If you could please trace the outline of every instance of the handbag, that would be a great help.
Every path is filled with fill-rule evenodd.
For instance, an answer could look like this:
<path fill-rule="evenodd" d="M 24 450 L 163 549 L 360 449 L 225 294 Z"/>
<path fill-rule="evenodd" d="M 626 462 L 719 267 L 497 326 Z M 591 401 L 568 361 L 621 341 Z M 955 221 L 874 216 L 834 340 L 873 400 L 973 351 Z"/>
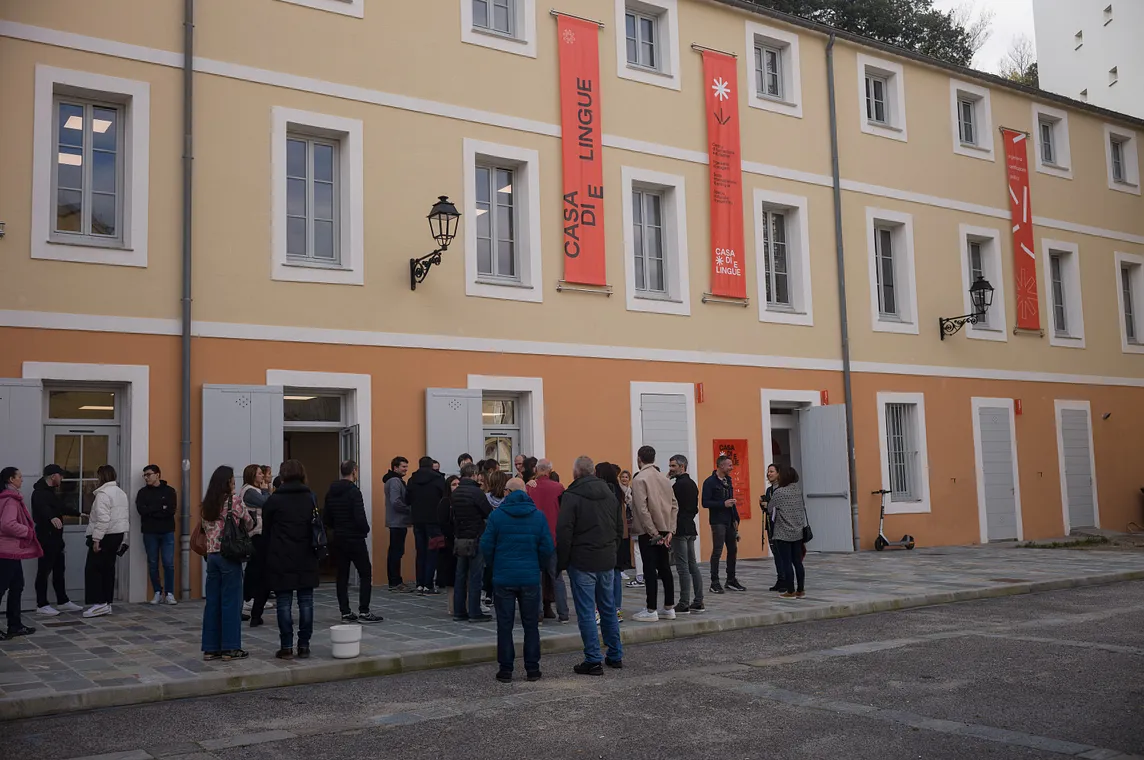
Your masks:
<path fill-rule="evenodd" d="M 454 557 L 472 558 L 477 555 L 478 544 L 477 539 L 459 538 L 454 540 Z"/>
<path fill-rule="evenodd" d="M 312 547 L 319 560 L 325 559 L 328 553 L 328 538 L 325 526 L 322 519 L 321 513 L 315 504 L 312 515 L 311 523 L 312 533 Z"/>
<path fill-rule="evenodd" d="M 201 520 L 192 531 L 190 539 L 190 547 L 192 551 L 200 556 L 206 557 L 207 553 L 207 538 Z"/>
<path fill-rule="evenodd" d="M 253 554 L 253 543 L 244 524 L 234 517 L 234 501 L 232 501 L 230 509 L 226 514 L 221 516 L 224 521 L 220 539 L 220 554 L 226 559 L 237 562 L 246 562 Z"/>
<path fill-rule="evenodd" d="M 432 551 L 435 551 L 444 549 L 446 544 L 446 540 L 444 535 L 436 535 L 429 538 L 427 548 Z"/>
<path fill-rule="evenodd" d="M 802 530 L 802 540 L 804 544 L 813 541 L 814 535 L 809 523 L 806 524 Z"/>

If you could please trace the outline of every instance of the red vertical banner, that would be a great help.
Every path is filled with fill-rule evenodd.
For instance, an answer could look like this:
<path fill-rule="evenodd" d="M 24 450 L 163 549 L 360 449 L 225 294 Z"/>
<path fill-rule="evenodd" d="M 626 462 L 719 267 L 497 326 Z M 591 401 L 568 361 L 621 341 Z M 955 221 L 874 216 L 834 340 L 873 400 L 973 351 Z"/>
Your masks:
<path fill-rule="evenodd" d="M 746 298 L 743 204 L 740 128 L 737 86 L 737 62 L 733 56 L 702 50 L 707 114 L 711 193 L 711 244 L 712 270 L 711 293 L 716 296 Z"/>
<path fill-rule="evenodd" d="M 600 79 L 598 39 L 600 30 L 597 24 L 559 14 L 558 19 L 559 72 L 563 160 L 563 222 L 564 278 L 567 282 L 601 286 L 606 285 L 604 218 L 604 192 L 601 141 Z"/>
<path fill-rule="evenodd" d="M 1008 191 L 1011 210 L 1016 290 L 1017 329 L 1039 330 L 1040 326 L 1034 234 L 1033 230 L 1027 150 L 1027 134 L 1002 127 L 1002 132 L 1006 154 Z"/>
<path fill-rule="evenodd" d="M 747 520 L 751 518 L 750 484 L 748 446 L 748 441 L 744 439 L 714 439 L 713 444 L 714 458 L 716 462 L 720 456 L 731 456 L 733 467 L 731 478 L 739 516 L 741 520 Z"/>

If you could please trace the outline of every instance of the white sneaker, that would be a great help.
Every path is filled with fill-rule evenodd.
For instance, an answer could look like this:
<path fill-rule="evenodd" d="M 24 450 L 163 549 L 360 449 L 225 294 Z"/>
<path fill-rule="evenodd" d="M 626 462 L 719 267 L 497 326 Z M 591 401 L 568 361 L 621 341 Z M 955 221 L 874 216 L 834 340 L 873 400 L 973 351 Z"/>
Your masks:
<path fill-rule="evenodd" d="M 676 611 L 672 608 L 665 608 L 665 609 L 658 611 L 659 619 L 668 620 L 676 620 Z"/>
<path fill-rule="evenodd" d="M 658 613 L 654 610 L 643 609 L 632 617 L 634 621 L 641 622 L 658 622 L 659 618 Z"/>
<path fill-rule="evenodd" d="M 97 604 L 84 611 L 82 616 L 85 618 L 92 618 L 111 614 L 112 610 L 110 604 Z"/>
<path fill-rule="evenodd" d="M 492 608 L 486 605 L 482 602 L 480 605 L 481 613 L 486 615 L 491 614 Z"/>
<path fill-rule="evenodd" d="M 173 593 L 168 593 L 164 599 L 164 603 L 170 605 L 175 605 L 178 603 Z"/>
<path fill-rule="evenodd" d="M 70 601 L 60 606 L 57 609 L 61 612 L 80 612 L 84 609 L 80 606 L 73 602 Z"/>
<path fill-rule="evenodd" d="M 56 616 L 60 614 L 59 610 L 56 609 L 49 605 L 47 605 L 37 608 L 36 612 L 41 615 L 51 617 Z"/>
<path fill-rule="evenodd" d="M 243 612 L 248 613 L 252 610 L 253 600 L 248 600 L 243 603 L 242 610 Z M 174 603 L 174 599 L 173 595 L 168 595 L 172 601 L 167 603 Z"/>
<path fill-rule="evenodd" d="M 160 604 L 163 600 L 161 592 L 155 592 L 153 597 L 149 604 L 156 605 Z"/>
<path fill-rule="evenodd" d="M 630 579 L 631 577 L 625 571 L 621 571 L 621 579 L 626 581 Z"/>

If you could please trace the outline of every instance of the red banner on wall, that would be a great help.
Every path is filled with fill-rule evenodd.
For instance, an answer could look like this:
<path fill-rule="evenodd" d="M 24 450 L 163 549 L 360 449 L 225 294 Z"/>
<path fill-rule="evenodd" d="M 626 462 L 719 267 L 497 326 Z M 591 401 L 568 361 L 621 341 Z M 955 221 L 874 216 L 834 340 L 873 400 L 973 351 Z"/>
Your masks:
<path fill-rule="evenodd" d="M 747 520 L 751 518 L 750 483 L 748 448 L 748 441 L 744 439 L 714 439 L 713 444 L 714 461 L 722 455 L 730 456 L 734 467 L 731 476 L 736 502 L 736 506 L 741 520 Z"/>
<path fill-rule="evenodd" d="M 711 186 L 711 238 L 712 274 L 711 291 L 713 295 L 746 299 L 742 177 L 740 131 L 737 86 L 737 65 L 735 57 L 706 50 L 702 52 L 706 96 Z"/>
<path fill-rule="evenodd" d="M 1017 329 L 1039 330 L 1040 326 L 1034 234 L 1033 230 L 1027 150 L 1027 137 L 1025 133 L 1003 128 L 1002 132 L 1006 153 L 1008 190 L 1011 209 L 1016 290 Z"/>
<path fill-rule="evenodd" d="M 600 83 L 598 42 L 599 28 L 597 24 L 559 14 L 558 21 L 559 71 L 563 159 L 564 280 L 568 282 L 601 286 L 606 285 L 604 218 L 604 193 L 601 139 Z"/>

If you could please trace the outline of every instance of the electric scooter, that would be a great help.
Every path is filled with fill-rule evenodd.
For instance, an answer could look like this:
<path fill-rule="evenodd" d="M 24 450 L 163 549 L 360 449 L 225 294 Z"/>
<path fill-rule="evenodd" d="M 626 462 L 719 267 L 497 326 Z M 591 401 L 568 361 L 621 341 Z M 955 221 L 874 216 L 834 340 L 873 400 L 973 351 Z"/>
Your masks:
<path fill-rule="evenodd" d="M 904 535 L 900 541 L 891 541 L 885 537 L 884 529 L 885 507 L 885 498 L 891 491 L 883 489 L 881 490 L 873 491 L 872 494 L 876 494 L 881 496 L 881 503 L 879 527 L 879 533 L 875 540 L 874 544 L 876 551 L 881 551 L 888 547 L 903 547 L 908 550 L 915 549 L 915 540 L 913 536 L 909 535 Z"/>

